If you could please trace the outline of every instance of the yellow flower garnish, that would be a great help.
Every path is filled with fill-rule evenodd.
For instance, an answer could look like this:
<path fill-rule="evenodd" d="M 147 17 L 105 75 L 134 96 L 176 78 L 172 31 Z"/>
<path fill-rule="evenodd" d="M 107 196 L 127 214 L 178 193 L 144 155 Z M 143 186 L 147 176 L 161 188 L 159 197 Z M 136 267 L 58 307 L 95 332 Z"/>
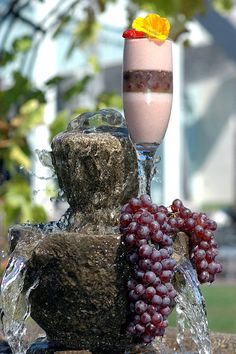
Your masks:
<path fill-rule="evenodd" d="M 168 20 L 165 18 L 163 18 L 156 14 L 149 14 L 144 18 L 138 17 L 133 21 L 132 26 L 135 30 L 140 31 L 145 33 L 148 37 L 157 39 L 161 41 L 165 41 L 168 36 L 170 28 L 170 24 Z"/>

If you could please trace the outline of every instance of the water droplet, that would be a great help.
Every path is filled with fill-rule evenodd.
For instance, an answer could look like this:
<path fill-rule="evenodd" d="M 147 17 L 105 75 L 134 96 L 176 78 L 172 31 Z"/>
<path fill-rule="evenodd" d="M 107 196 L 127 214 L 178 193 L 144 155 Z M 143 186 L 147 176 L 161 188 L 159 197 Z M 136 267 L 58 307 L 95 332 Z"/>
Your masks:
<path fill-rule="evenodd" d="M 6 258 L 7 256 L 7 252 L 5 250 L 1 250 L 0 253 L 0 261 Z"/>

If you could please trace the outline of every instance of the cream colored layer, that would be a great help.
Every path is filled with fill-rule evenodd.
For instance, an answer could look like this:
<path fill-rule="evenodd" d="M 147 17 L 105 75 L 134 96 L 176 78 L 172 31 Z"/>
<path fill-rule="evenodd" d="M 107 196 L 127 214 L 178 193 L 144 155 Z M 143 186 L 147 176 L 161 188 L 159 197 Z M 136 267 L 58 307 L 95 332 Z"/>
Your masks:
<path fill-rule="evenodd" d="M 152 93 L 154 92 L 144 93 L 131 92 L 129 93 L 124 93 L 123 98 L 124 112 L 126 120 L 132 140 L 136 143 L 161 143 L 166 131 L 168 124 L 171 111 L 172 103 L 172 94 L 166 93 Z"/>
<path fill-rule="evenodd" d="M 141 39 L 126 39 L 125 42 L 123 64 L 123 70 L 163 70 L 172 71 L 172 42 L 169 40 L 162 42 L 145 38 Z"/>

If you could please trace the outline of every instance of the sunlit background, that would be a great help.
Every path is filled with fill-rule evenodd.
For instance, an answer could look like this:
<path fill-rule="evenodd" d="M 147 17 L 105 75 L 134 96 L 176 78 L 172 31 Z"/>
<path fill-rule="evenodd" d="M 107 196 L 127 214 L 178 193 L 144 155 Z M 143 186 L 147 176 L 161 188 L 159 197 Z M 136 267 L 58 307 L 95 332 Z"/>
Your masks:
<path fill-rule="evenodd" d="M 6 249 L 7 229 L 13 223 L 53 220 L 61 216 L 67 207 L 66 201 L 57 197 L 59 191 L 51 169 L 42 165 L 42 161 L 49 163 L 46 151 L 50 151 L 50 140 L 59 132 L 64 130 L 70 120 L 83 111 L 112 107 L 122 112 L 121 87 L 121 77 L 123 46 L 122 32 L 129 26 L 129 18 L 134 14 L 145 14 L 152 9 L 152 1 L 118 1 L 28 0 L 11 1 L 0 0 L 0 233 L 0 246 L 2 250 L 2 270 L 6 264 Z M 179 2 L 184 9 L 181 13 L 173 1 L 160 1 L 160 14 L 169 16 L 174 29 L 171 34 L 174 41 L 174 101 L 169 128 L 159 151 L 161 158 L 159 166 L 158 182 L 153 182 L 153 197 L 157 203 L 168 205 L 178 196 L 190 208 L 207 212 L 218 222 L 219 230 L 216 236 L 221 248 L 220 257 L 225 269 L 218 281 L 222 297 L 225 293 L 220 286 L 228 284 L 233 295 L 236 275 L 236 1 L 199 1 L 199 5 L 193 5 L 196 1 L 189 1 L 190 10 L 184 0 Z M 222 327 L 215 326 L 210 322 L 213 329 L 232 332 L 236 330 L 235 320 Z"/>

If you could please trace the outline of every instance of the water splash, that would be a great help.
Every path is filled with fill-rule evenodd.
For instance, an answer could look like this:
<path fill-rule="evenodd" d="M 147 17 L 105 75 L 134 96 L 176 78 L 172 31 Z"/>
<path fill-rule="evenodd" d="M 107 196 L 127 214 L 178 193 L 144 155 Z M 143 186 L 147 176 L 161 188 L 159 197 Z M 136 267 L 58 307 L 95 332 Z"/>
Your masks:
<path fill-rule="evenodd" d="M 178 293 L 176 299 L 176 307 L 178 328 L 177 341 L 180 347 L 182 353 L 186 353 L 184 346 L 184 336 L 188 327 L 192 335 L 192 338 L 196 345 L 199 354 L 211 354 L 211 342 L 209 337 L 208 324 L 206 313 L 205 302 L 199 288 L 199 283 L 195 272 L 190 261 L 184 257 L 182 261 L 178 266 L 176 275 L 178 279 L 176 289 Z"/>
<path fill-rule="evenodd" d="M 22 173 L 24 173 L 24 175 L 37 178 L 37 179 L 46 181 L 53 180 L 51 181 L 56 180 L 57 180 L 56 174 L 54 173 L 51 175 L 46 177 L 44 176 L 39 176 L 31 170 L 27 170 L 24 166 L 20 166 L 19 168 Z M 36 190 L 35 193 L 36 194 L 40 191 Z"/>
<path fill-rule="evenodd" d="M 12 354 L 25 354 L 29 345 L 27 339 L 27 329 L 26 322 L 30 314 L 29 296 L 31 292 L 38 284 L 37 279 L 33 284 L 26 292 L 23 291 L 25 275 L 26 271 L 24 257 L 13 257 L 10 261 L 1 285 L 1 296 L 2 308 L 1 319 L 5 336 L 12 350 Z"/>
<path fill-rule="evenodd" d="M 35 172 L 31 170 L 27 170 L 24 166 L 20 166 L 19 168 L 21 172 L 25 174 L 27 176 L 32 176 L 40 180 L 46 180 L 44 181 L 53 180 L 57 180 L 57 178 L 52 161 L 51 153 L 52 152 L 44 149 L 42 150 L 36 149 L 35 152 L 37 155 L 39 160 L 43 166 L 47 168 L 51 171 L 51 175 L 49 176 L 38 176 Z M 40 191 L 35 191 L 35 195 L 36 194 Z"/>
<path fill-rule="evenodd" d="M 66 198 L 65 193 L 62 189 L 58 188 L 55 192 L 55 196 L 51 197 L 50 196 L 50 201 L 53 202 L 66 202 Z"/>
<path fill-rule="evenodd" d="M 54 171 L 53 163 L 52 162 L 51 151 L 45 150 L 46 149 L 41 150 L 37 149 L 35 151 L 42 165 Z"/>
<path fill-rule="evenodd" d="M 7 257 L 7 253 L 6 250 L 2 249 L 4 250 L 0 250 L 0 263 Z"/>
<path fill-rule="evenodd" d="M 116 127 L 121 128 L 126 127 L 126 123 L 123 116 L 120 112 L 113 109 L 102 109 L 95 112 L 85 112 L 81 114 L 70 122 L 67 128 L 68 131 L 75 130 L 79 130 L 83 132 L 94 133 L 100 129 L 98 128 L 103 128 Z"/>

